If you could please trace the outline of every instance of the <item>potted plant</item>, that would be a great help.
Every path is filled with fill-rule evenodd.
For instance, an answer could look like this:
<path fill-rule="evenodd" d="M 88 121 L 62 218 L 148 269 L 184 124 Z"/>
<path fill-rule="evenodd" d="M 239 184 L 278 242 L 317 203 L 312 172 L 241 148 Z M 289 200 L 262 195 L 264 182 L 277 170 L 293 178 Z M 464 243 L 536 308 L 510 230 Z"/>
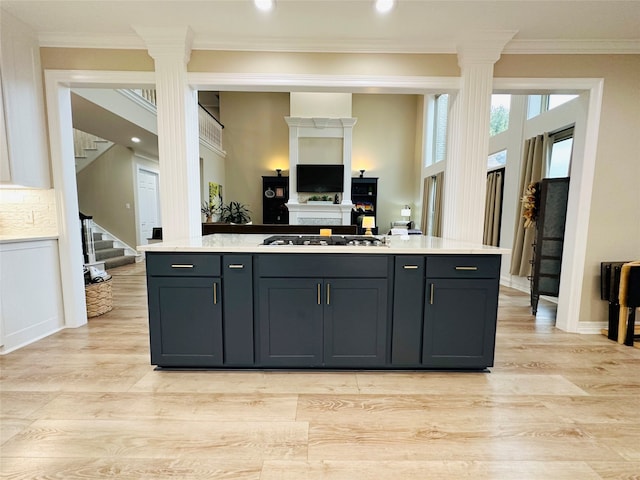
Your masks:
<path fill-rule="evenodd" d="M 308 198 L 307 203 L 312 204 L 333 204 L 334 202 L 333 198 L 329 195 L 312 195 L 312 196 Z"/>
<path fill-rule="evenodd" d="M 212 217 L 220 211 L 219 207 L 211 202 L 203 202 L 201 208 L 201 213 L 205 215 L 206 219 L 205 220 L 206 223 L 211 223 L 212 221 Z"/>
<path fill-rule="evenodd" d="M 221 220 L 224 222 L 238 224 L 243 224 L 250 223 L 250 210 L 244 205 L 239 202 L 233 201 L 228 204 L 222 206 L 220 214 L 221 214 Z"/>

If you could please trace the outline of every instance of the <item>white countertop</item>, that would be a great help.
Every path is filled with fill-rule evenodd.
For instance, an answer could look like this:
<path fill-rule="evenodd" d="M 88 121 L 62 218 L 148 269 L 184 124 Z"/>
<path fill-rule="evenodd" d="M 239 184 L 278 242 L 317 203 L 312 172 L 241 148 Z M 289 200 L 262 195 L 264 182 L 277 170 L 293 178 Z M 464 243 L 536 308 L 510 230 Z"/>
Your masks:
<path fill-rule="evenodd" d="M 206 236 L 189 238 L 181 240 L 150 244 L 136 247 L 139 251 L 160 252 L 202 252 L 235 253 L 350 253 L 373 254 L 509 254 L 510 249 L 489 246 L 441 238 L 418 235 L 402 236 L 386 236 L 388 246 L 384 247 L 340 246 L 296 246 L 288 245 L 274 246 L 262 245 L 263 240 L 274 234 L 215 234 Z M 300 235 L 289 235 L 294 237 Z"/>

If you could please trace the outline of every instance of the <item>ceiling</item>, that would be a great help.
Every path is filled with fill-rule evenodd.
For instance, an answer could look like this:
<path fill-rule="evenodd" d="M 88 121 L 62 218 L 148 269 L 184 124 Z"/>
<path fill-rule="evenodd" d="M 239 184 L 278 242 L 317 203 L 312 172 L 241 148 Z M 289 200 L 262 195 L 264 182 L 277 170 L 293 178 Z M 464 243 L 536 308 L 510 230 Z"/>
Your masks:
<path fill-rule="evenodd" d="M 193 32 L 193 47 L 200 49 L 354 52 L 454 53 L 461 38 L 473 31 L 483 30 L 515 32 L 514 37 L 505 48 L 506 53 L 640 53 L 640 0 L 596 0 L 398 0 L 394 9 L 387 15 L 378 14 L 373 7 L 373 0 L 276 0 L 276 8 L 270 12 L 257 11 L 252 0 L 189 0 L 175 1 L 141 0 L 0 0 L 0 5 L 36 30 L 42 46 L 62 46 L 144 48 L 144 44 L 135 32 L 140 27 L 190 26 Z"/>
<path fill-rule="evenodd" d="M 504 49 L 504 53 L 640 53 L 640 0 L 494 0 L 398 0 L 393 10 L 386 15 L 378 14 L 373 7 L 373 0 L 276 0 L 276 8 L 270 12 L 261 12 L 254 7 L 252 0 L 190 0 L 172 1 L 150 0 L 0 0 L 0 6 L 36 30 L 41 46 L 104 48 L 145 48 L 145 44 L 135 31 L 142 27 L 189 26 L 193 32 L 193 49 L 324 52 L 455 53 L 461 40 L 478 31 L 508 32 L 514 36 Z M 74 122 L 79 128 L 120 144 L 129 145 L 131 136 L 142 137 L 146 145 L 131 145 L 135 150 L 157 156 L 157 141 L 153 143 L 149 132 L 76 98 L 74 102 Z M 201 100 L 209 110 L 217 110 L 217 98 L 214 94 Z"/>

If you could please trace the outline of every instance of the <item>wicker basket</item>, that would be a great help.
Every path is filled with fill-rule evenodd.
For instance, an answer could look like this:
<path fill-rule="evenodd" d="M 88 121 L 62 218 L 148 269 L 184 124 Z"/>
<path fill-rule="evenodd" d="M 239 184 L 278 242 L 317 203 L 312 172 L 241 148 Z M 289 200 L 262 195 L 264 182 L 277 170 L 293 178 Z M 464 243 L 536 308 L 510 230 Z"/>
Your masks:
<path fill-rule="evenodd" d="M 87 317 L 90 318 L 98 316 L 111 311 L 113 307 L 112 294 L 112 289 L 111 278 L 109 280 L 97 283 L 89 284 L 85 286 Z"/>

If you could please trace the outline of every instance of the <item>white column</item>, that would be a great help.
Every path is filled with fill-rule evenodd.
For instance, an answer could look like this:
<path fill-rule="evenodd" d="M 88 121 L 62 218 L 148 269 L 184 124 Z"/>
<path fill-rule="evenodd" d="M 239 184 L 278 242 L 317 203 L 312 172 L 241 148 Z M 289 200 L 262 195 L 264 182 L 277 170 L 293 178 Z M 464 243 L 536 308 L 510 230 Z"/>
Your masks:
<path fill-rule="evenodd" d="M 163 235 L 163 240 L 169 241 L 187 237 L 201 236 L 199 152 L 197 102 L 196 92 L 189 88 L 187 77 L 187 66 L 191 50 L 191 30 L 186 28 L 137 28 L 136 30 L 146 43 L 150 56 L 155 60 L 159 158 L 160 174 L 160 195 Z"/>
<path fill-rule="evenodd" d="M 493 75 L 493 67 L 506 43 L 512 38 L 515 32 L 480 32 L 458 44 L 458 62 L 461 69 L 461 85 L 459 93 L 453 98 L 444 185 L 443 237 L 482 244 L 483 234 L 490 109 Z"/>

